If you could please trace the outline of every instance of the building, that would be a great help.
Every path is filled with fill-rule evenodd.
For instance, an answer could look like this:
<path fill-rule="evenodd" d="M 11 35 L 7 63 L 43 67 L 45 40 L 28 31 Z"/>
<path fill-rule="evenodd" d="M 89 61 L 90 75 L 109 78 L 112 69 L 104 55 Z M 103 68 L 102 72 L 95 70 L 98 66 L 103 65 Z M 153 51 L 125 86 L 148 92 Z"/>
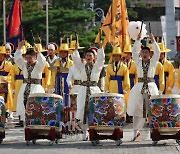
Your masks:
<path fill-rule="evenodd" d="M 143 20 L 146 24 L 148 27 L 148 22 L 151 22 L 151 28 L 154 35 L 159 37 L 163 37 L 165 41 L 167 47 L 173 51 L 168 54 L 168 56 L 172 59 L 173 59 L 177 51 L 180 51 L 180 1 L 178 0 L 132 0 L 131 5 L 132 9 L 138 12 L 138 20 Z"/>

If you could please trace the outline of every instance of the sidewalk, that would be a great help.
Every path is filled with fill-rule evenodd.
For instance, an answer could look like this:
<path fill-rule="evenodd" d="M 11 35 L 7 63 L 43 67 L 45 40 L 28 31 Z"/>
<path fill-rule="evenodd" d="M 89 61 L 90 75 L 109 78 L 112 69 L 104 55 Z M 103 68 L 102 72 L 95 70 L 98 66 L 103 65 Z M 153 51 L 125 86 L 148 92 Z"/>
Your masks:
<path fill-rule="evenodd" d="M 168 144 L 164 145 L 165 141 L 159 141 L 157 145 L 156 146 L 152 146 L 152 142 L 148 135 L 149 129 L 147 128 L 143 128 L 141 132 L 141 136 L 138 141 L 132 142 L 130 141 L 132 137 L 133 134 L 132 129 L 132 124 L 131 124 L 124 126 L 124 136 L 122 140 L 123 142 L 120 146 L 116 146 L 115 142 L 110 140 L 108 140 L 100 141 L 100 144 L 96 146 L 92 146 L 91 142 L 89 141 L 81 141 L 81 139 L 82 135 L 72 135 L 74 136 L 68 135 L 62 137 L 64 137 L 60 142 L 59 144 L 54 144 L 53 146 L 49 146 L 49 141 L 45 140 L 37 140 L 37 144 L 36 145 L 30 144 L 30 146 L 26 146 L 26 144 L 24 140 L 24 132 L 23 128 L 7 129 L 6 132 L 6 137 L 4 141 L 0 147 L 0 153 L 15 153 L 19 154 L 24 153 L 29 154 L 35 152 L 39 154 L 46 154 L 50 153 L 57 154 L 61 153 L 66 154 L 72 154 L 70 153 L 77 154 L 85 154 L 83 153 L 90 154 L 100 154 L 98 153 L 107 154 L 143 154 L 179 154 L 180 152 L 180 146 L 173 140 L 168 140 Z"/>

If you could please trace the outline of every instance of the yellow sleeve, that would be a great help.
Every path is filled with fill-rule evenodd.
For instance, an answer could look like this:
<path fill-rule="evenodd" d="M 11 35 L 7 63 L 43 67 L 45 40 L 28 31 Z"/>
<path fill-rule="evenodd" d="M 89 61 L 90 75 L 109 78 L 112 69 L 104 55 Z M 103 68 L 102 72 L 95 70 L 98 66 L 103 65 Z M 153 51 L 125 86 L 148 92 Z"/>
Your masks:
<path fill-rule="evenodd" d="M 13 66 L 10 73 L 11 75 L 11 89 L 14 90 L 15 88 L 15 65 L 13 65 Z"/>
<path fill-rule="evenodd" d="M 180 67 L 179 65 L 178 75 L 177 82 L 177 86 L 180 91 Z"/>
<path fill-rule="evenodd" d="M 175 70 L 172 64 L 171 65 L 171 61 L 170 64 L 168 68 L 169 70 L 168 83 L 168 87 L 174 88 L 172 87 L 174 87 L 175 79 Z"/>
<path fill-rule="evenodd" d="M 165 86 L 164 81 L 164 69 L 162 65 L 161 64 L 157 65 L 158 67 L 159 81 L 159 89 L 160 91 L 164 91 Z"/>
<path fill-rule="evenodd" d="M 9 72 L 7 76 L 7 77 L 6 81 L 9 82 L 11 82 L 11 73 L 13 64 L 12 66 L 11 62 L 7 62 L 5 71 L 8 72 Z"/>
<path fill-rule="evenodd" d="M 109 65 L 108 65 L 106 73 L 105 82 L 105 90 L 109 91 L 107 90 L 109 90 L 110 76 L 110 69 Z"/>
<path fill-rule="evenodd" d="M 46 84 L 45 82 L 45 88 L 48 88 L 50 86 L 51 76 L 51 71 L 48 69 L 49 65 L 47 62 L 44 69 L 45 76 L 45 80 Z"/>
<path fill-rule="evenodd" d="M 129 71 L 127 67 L 125 65 L 124 70 L 124 75 L 123 86 L 123 90 L 126 90 L 128 92 L 130 89 L 130 84 L 129 75 Z"/>

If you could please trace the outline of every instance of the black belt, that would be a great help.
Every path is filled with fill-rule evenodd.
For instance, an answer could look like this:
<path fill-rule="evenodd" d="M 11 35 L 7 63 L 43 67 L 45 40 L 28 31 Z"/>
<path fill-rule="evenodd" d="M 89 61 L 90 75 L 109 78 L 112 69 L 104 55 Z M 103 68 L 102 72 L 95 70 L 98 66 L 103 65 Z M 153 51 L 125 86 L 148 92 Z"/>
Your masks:
<path fill-rule="evenodd" d="M 83 86 L 89 87 L 93 86 L 97 86 L 98 83 L 95 81 L 82 81 L 81 84 Z"/>
<path fill-rule="evenodd" d="M 138 82 L 146 82 L 146 80 L 149 84 L 151 82 L 155 82 L 154 78 L 149 78 L 148 76 L 147 80 L 145 78 L 138 78 Z"/>
<path fill-rule="evenodd" d="M 74 80 L 74 85 L 81 85 L 81 80 Z"/>
<path fill-rule="evenodd" d="M 32 84 L 41 84 L 41 79 L 37 79 L 31 78 L 30 80 L 26 78 L 23 80 L 23 83 Z"/>

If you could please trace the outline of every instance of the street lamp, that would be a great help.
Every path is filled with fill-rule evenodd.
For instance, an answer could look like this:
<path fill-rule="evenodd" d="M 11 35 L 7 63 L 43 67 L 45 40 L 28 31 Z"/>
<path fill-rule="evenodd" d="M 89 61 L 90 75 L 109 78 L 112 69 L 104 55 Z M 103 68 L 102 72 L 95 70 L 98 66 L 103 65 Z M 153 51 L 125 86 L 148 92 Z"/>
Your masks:
<path fill-rule="evenodd" d="M 48 12 L 48 0 L 46 0 L 46 46 L 49 42 L 49 25 Z"/>
<path fill-rule="evenodd" d="M 100 18 L 101 18 L 100 21 L 102 23 L 103 23 L 105 18 L 104 15 L 104 11 L 100 8 L 95 8 L 94 10 L 95 3 L 94 5 L 94 0 L 92 0 L 90 4 L 89 3 L 90 7 L 86 9 L 89 10 L 96 13 L 95 14 L 95 15 Z M 95 18 L 94 16 L 92 20 L 93 26 L 95 26 Z"/>
<path fill-rule="evenodd" d="M 6 43 L 6 15 L 5 4 L 5 0 L 3 0 L 3 35 L 4 43 Z"/>

